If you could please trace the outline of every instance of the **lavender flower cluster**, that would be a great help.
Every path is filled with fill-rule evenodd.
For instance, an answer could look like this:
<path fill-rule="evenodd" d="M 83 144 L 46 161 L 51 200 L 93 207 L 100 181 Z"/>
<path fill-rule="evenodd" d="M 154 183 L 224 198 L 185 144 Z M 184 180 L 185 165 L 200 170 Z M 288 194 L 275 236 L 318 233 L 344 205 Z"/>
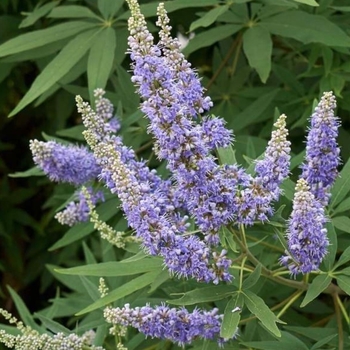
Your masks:
<path fill-rule="evenodd" d="M 287 139 L 286 116 L 282 115 L 277 119 L 263 158 L 255 162 L 255 175 L 250 175 L 239 164 L 227 165 L 218 163 L 214 155 L 217 147 L 228 147 L 233 141 L 232 132 L 226 129 L 224 121 L 216 117 L 203 115 L 213 106 L 210 98 L 205 96 L 199 78 L 181 52 L 179 42 L 170 36 L 171 27 L 163 3 L 158 8 L 159 41 L 156 45 L 136 0 L 127 0 L 131 11 L 129 22 L 129 51 L 132 62 L 133 82 L 142 100 L 141 109 L 149 121 L 149 130 L 155 137 L 154 149 L 158 157 L 165 160 L 172 175 L 170 179 L 163 180 L 156 171 L 148 168 L 145 161 L 138 160 L 134 151 L 124 146 L 122 140 L 116 133 L 121 126 L 114 116 L 113 107 L 100 88 L 96 93 L 96 111 L 78 95 L 76 101 L 86 129 L 83 133 L 91 151 L 81 146 L 64 146 L 52 141 L 48 142 L 32 141 L 30 145 L 35 163 L 54 181 L 66 182 L 79 186 L 95 181 L 102 181 L 111 192 L 117 194 L 130 227 L 134 230 L 148 254 L 161 256 L 170 273 L 179 277 L 192 278 L 200 282 L 229 282 L 233 279 L 229 270 L 231 263 L 226 251 L 219 248 L 219 228 L 225 225 L 253 225 L 256 221 L 267 222 L 273 214 L 273 204 L 281 195 L 281 184 L 289 175 L 291 144 Z M 324 225 L 327 220 L 324 209 L 330 198 L 330 189 L 335 180 L 339 163 L 339 149 L 336 141 L 339 123 L 334 115 L 335 99 L 332 92 L 324 94 L 311 119 L 311 125 L 307 139 L 306 156 L 300 179 L 297 184 L 295 197 L 287 231 L 288 249 L 280 261 L 289 268 L 292 275 L 317 270 L 327 252 L 328 241 Z M 171 340 L 182 345 L 198 337 L 206 339 L 218 338 L 221 317 L 216 310 L 208 312 L 197 310 L 191 313 L 184 309 L 171 309 L 164 305 L 154 308 L 148 306 L 132 309 L 127 305 L 116 309 L 107 308 L 104 315 L 111 324 L 131 325 L 147 335 Z M 102 199 L 100 192 L 94 194 L 91 188 L 88 200 L 84 191 L 78 203 L 72 203 L 56 217 L 63 223 L 71 225 L 78 221 L 87 220 L 92 206 Z M 188 232 L 190 216 L 194 221 L 200 234 Z"/>
<path fill-rule="evenodd" d="M 211 339 L 216 338 L 220 331 L 221 320 L 223 316 L 218 314 L 218 309 L 215 308 L 209 311 L 195 309 L 192 313 L 184 308 L 177 309 L 169 307 L 165 305 L 154 307 L 147 305 L 143 307 L 130 308 L 130 304 L 126 304 L 123 308 L 106 308 L 104 311 L 104 316 L 107 322 L 114 325 L 131 326 L 137 329 L 147 336 L 163 339 L 171 340 L 181 346 L 190 343 L 195 339 Z M 226 340 L 218 339 L 220 345 Z"/>

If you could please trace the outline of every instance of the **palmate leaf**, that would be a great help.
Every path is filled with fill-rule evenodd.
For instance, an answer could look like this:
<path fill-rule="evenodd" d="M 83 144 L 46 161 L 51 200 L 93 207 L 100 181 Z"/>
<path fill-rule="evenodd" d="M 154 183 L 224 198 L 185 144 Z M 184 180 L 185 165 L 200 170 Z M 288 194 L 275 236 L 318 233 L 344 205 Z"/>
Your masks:
<path fill-rule="evenodd" d="M 100 29 L 93 29 L 80 34 L 70 41 L 60 52 L 44 69 L 35 80 L 30 89 L 12 112 L 10 113 L 10 117 L 16 114 L 55 84 L 58 81 L 84 56 L 93 43 L 97 35 L 100 31 Z"/>
<path fill-rule="evenodd" d="M 332 47 L 337 46 L 346 47 L 350 47 L 350 37 L 338 26 L 323 16 L 314 15 L 298 10 L 291 10 L 263 19 L 260 23 L 273 34 L 298 40 L 306 44 L 309 43 L 321 43 Z"/>
<path fill-rule="evenodd" d="M 270 74 L 271 68 L 272 41 L 270 34 L 264 27 L 258 25 L 250 28 L 244 33 L 243 38 L 243 49 L 248 60 L 250 66 L 256 70 L 259 75 L 262 82 L 265 83 Z"/>
<path fill-rule="evenodd" d="M 114 29 L 110 27 L 106 27 L 99 33 L 91 48 L 89 53 L 87 70 L 89 91 L 90 95 L 90 101 L 93 101 L 93 91 L 97 88 L 105 88 L 109 77 L 109 75 L 112 69 L 115 52 L 116 44 L 116 34 Z"/>
<path fill-rule="evenodd" d="M 36 48 L 70 37 L 79 33 L 85 30 L 90 29 L 96 26 L 96 24 L 82 21 L 71 21 L 73 22 L 59 24 L 46 29 L 39 30 L 29 33 L 24 34 L 16 37 L 6 42 L 0 46 L 0 57 L 2 57 L 29 50 Z"/>

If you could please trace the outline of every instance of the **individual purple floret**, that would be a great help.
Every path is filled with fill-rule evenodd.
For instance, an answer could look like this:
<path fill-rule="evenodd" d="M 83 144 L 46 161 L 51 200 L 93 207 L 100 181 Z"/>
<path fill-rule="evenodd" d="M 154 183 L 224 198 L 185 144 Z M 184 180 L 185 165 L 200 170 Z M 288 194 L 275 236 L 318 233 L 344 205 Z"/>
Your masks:
<path fill-rule="evenodd" d="M 288 131 L 286 128 L 286 115 L 281 115 L 274 125 L 276 129 L 272 133 L 270 140 L 263 159 L 256 162 L 255 168 L 256 176 L 252 178 L 250 184 L 237 195 L 237 199 L 239 207 L 237 217 L 237 223 L 252 225 L 257 220 L 264 222 L 273 214 L 272 202 L 277 201 L 281 193 L 280 184 L 288 177 L 290 162 L 290 143 L 287 139 Z"/>
<path fill-rule="evenodd" d="M 329 244 L 327 236 L 327 230 L 323 227 L 327 221 L 322 204 L 317 200 L 311 191 L 305 179 L 299 179 L 296 186 L 296 191 L 293 203 L 293 209 L 288 224 L 288 252 L 280 260 L 282 264 L 287 266 L 293 276 L 299 273 L 305 274 L 318 269 L 323 259 L 327 253 L 327 248 Z"/>
<path fill-rule="evenodd" d="M 123 308 L 106 308 L 104 311 L 104 317 L 108 323 L 115 325 L 130 326 L 137 329 L 148 337 L 166 339 L 178 344 L 180 347 L 190 343 L 198 338 L 207 340 L 216 339 L 222 345 L 223 339 L 219 337 L 220 331 L 220 327 L 223 315 L 218 314 L 218 309 L 215 308 L 209 311 L 196 309 L 190 312 L 184 308 L 171 308 L 165 305 L 152 307 L 148 305 L 141 307 L 130 308 L 130 304 L 126 304 Z"/>
<path fill-rule="evenodd" d="M 52 181 L 70 183 L 76 186 L 79 186 L 89 181 L 96 179 L 102 169 L 97 165 L 94 157 L 92 153 L 90 153 L 86 147 L 76 146 L 66 146 L 53 141 L 44 142 L 36 140 L 30 140 L 30 147 L 34 161 Z"/>
<path fill-rule="evenodd" d="M 64 210 L 56 214 L 55 218 L 63 225 L 73 226 L 78 223 L 85 222 L 89 220 L 89 214 L 90 210 L 84 194 L 80 191 L 78 194 L 78 201 L 73 201 L 68 204 Z M 95 193 L 93 193 L 93 189 L 91 187 L 87 189 L 89 192 L 91 197 L 91 201 L 93 205 L 99 202 L 104 201 L 104 196 L 102 191 L 98 191 Z"/>
<path fill-rule="evenodd" d="M 305 179 L 310 186 L 311 191 L 322 204 L 327 205 L 330 198 L 330 189 L 334 182 L 338 174 L 338 166 L 340 162 L 339 156 L 340 152 L 336 139 L 338 135 L 339 122 L 338 118 L 333 114 L 336 107 L 336 101 L 332 92 L 325 92 L 311 117 L 311 124 L 307 138 L 305 163 L 302 166 L 302 173 L 301 177 Z"/>

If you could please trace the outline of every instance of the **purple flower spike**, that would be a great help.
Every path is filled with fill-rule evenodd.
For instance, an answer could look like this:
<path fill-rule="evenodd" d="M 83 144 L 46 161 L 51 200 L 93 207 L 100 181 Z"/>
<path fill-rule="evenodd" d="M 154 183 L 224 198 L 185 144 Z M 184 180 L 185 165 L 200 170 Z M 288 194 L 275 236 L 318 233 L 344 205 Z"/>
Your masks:
<path fill-rule="evenodd" d="M 305 162 L 302 166 L 302 173 L 301 177 L 305 179 L 310 186 L 311 191 L 322 204 L 327 205 L 330 198 L 330 189 L 334 182 L 338 174 L 337 168 L 340 162 L 339 154 L 340 152 L 336 139 L 338 135 L 339 122 L 338 118 L 333 114 L 336 107 L 336 101 L 332 92 L 325 92 L 311 117 L 311 126 L 307 137 Z"/>
<path fill-rule="evenodd" d="M 30 148 L 32 152 L 34 162 L 37 164 L 52 181 L 70 183 L 74 185 L 79 186 L 89 181 L 96 179 L 101 170 L 97 164 L 93 155 L 85 147 L 75 146 L 65 146 L 54 141 L 44 142 L 36 140 L 30 140 Z"/>
<path fill-rule="evenodd" d="M 130 304 L 126 304 L 123 308 L 106 308 L 104 311 L 104 316 L 107 322 L 115 325 L 130 326 L 136 328 L 147 336 L 154 338 L 166 339 L 176 343 L 180 346 L 190 343 L 197 338 L 206 339 L 217 339 L 220 345 L 224 340 L 219 337 L 220 331 L 220 327 L 223 315 L 218 314 L 218 309 L 215 308 L 209 311 L 195 309 L 192 313 L 184 308 L 171 308 L 165 305 L 152 307 L 148 305 L 142 307 L 130 308 Z"/>
<path fill-rule="evenodd" d="M 264 159 L 258 161 L 255 167 L 256 173 L 256 177 L 251 179 L 251 182 L 248 187 L 241 191 L 238 197 L 239 209 L 237 221 L 242 224 L 252 225 L 257 220 L 264 222 L 273 214 L 272 202 L 278 200 L 281 192 L 280 185 L 288 176 L 289 172 L 290 158 L 290 143 L 287 139 L 288 131 L 286 128 L 286 115 L 281 115 L 274 125 L 277 129 L 273 131 L 265 153 Z"/>
<path fill-rule="evenodd" d="M 327 221 L 322 204 L 317 200 L 311 191 L 305 179 L 299 179 L 296 186 L 296 191 L 293 203 L 293 210 L 290 217 L 288 225 L 288 250 L 287 255 L 282 257 L 280 260 L 282 264 L 288 266 L 292 276 L 301 273 L 305 274 L 318 269 L 323 259 L 327 253 L 327 248 L 329 244 L 327 236 L 327 230 L 323 227 Z"/>

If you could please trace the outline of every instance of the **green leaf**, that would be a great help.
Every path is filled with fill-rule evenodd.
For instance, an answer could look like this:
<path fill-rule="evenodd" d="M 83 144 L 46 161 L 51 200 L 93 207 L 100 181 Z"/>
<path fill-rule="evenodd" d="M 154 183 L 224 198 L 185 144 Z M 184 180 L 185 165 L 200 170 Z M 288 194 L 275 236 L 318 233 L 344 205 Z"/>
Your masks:
<path fill-rule="evenodd" d="M 286 11 L 271 17 L 262 20 L 261 24 L 273 34 L 298 40 L 306 44 L 316 42 L 324 44 L 332 47 L 337 46 L 346 47 L 350 47 L 350 38 L 341 28 L 323 16 L 311 14 L 298 10 L 292 10 L 290 11 Z"/>
<path fill-rule="evenodd" d="M 288 178 L 281 184 L 281 188 L 283 191 L 284 196 L 288 199 L 292 201 L 294 198 L 295 188 L 296 184 L 290 179 Z"/>
<path fill-rule="evenodd" d="M 349 295 L 350 295 L 350 277 L 345 275 L 337 275 L 336 278 L 338 286 L 345 292 Z"/>
<path fill-rule="evenodd" d="M 281 335 L 280 331 L 275 322 L 281 322 L 269 308 L 261 298 L 252 292 L 247 289 L 244 293 L 244 300 L 246 305 L 253 315 L 255 315 L 270 332 L 279 338 Z"/>
<path fill-rule="evenodd" d="M 348 159 L 348 160 L 344 166 L 336 180 L 332 189 L 331 192 L 332 195 L 331 200 L 329 207 L 331 209 L 333 208 L 343 200 L 346 196 L 350 190 L 350 159 Z"/>
<path fill-rule="evenodd" d="M 101 21 L 101 18 L 93 12 L 87 7 L 86 6 L 72 5 L 68 5 L 64 6 L 60 6 L 52 10 L 48 16 L 48 17 L 53 18 L 90 18 L 97 19 Z"/>
<path fill-rule="evenodd" d="M 23 20 L 19 26 L 19 28 L 24 28 L 33 25 L 36 21 L 44 16 L 48 13 L 56 6 L 59 4 L 59 1 L 53 1 L 35 9 L 34 11 L 26 15 L 28 16 Z"/>
<path fill-rule="evenodd" d="M 229 9 L 229 5 L 226 5 L 222 6 L 218 6 L 214 8 L 207 12 L 197 20 L 191 23 L 189 30 L 191 32 L 200 27 L 207 27 L 214 23 L 217 19 L 218 17 L 224 13 Z"/>
<path fill-rule="evenodd" d="M 252 288 L 258 281 L 261 275 L 261 269 L 262 265 L 260 264 L 258 264 L 254 270 L 243 282 L 242 289 L 244 290 Z"/>
<path fill-rule="evenodd" d="M 113 66 L 114 57 L 116 45 L 116 34 L 114 29 L 110 27 L 106 27 L 100 32 L 91 48 L 89 53 L 87 70 L 89 91 L 90 93 L 90 100 L 93 101 L 93 91 L 97 88 L 105 88 L 106 85 Z"/>
<path fill-rule="evenodd" d="M 332 222 L 334 226 L 335 227 L 340 230 L 345 232 L 350 233 L 350 218 L 346 216 L 340 216 L 332 218 Z"/>
<path fill-rule="evenodd" d="M 337 338 L 337 334 L 333 334 L 333 335 L 328 336 L 316 342 L 310 349 L 311 350 L 315 350 L 319 349 L 325 345 L 328 344 L 330 345 L 331 340 L 333 340 L 336 336 Z"/>
<path fill-rule="evenodd" d="M 177 0 L 175 1 L 170 1 L 165 3 L 165 8 L 168 13 L 182 9 L 194 7 L 214 6 L 218 6 L 218 0 L 190 0 L 192 1 L 184 0 Z M 155 16 L 157 7 L 160 2 L 152 2 L 154 3 L 144 4 L 140 6 L 142 14 L 146 17 Z M 130 11 L 125 11 L 117 20 L 124 19 L 128 19 L 130 16 Z M 108 1 L 110 0 L 105 0 Z"/>
<path fill-rule="evenodd" d="M 66 246 L 85 237 L 90 234 L 94 231 L 94 225 L 91 223 L 83 223 L 74 226 L 68 230 L 62 238 L 57 241 L 54 245 L 49 248 L 49 252 Z M 118 206 L 120 204 L 119 199 L 114 198 L 103 203 L 97 208 L 97 212 L 98 212 L 101 220 L 106 221 L 109 219 L 119 211 Z"/>
<path fill-rule="evenodd" d="M 55 333 L 59 333 L 60 332 L 66 335 L 72 334 L 71 333 L 71 331 L 57 322 L 56 322 L 49 318 L 43 315 L 38 313 L 34 313 L 35 318 L 37 318 L 41 321 L 45 328 Z"/>
<path fill-rule="evenodd" d="M 167 300 L 168 304 L 179 305 L 193 305 L 199 303 L 213 301 L 220 300 L 225 298 L 234 292 L 234 288 L 229 285 L 220 285 L 218 286 L 214 286 L 199 288 L 183 294 L 183 295 L 180 299 Z"/>
<path fill-rule="evenodd" d="M 16 307 L 21 319 L 25 325 L 26 325 L 37 331 L 41 331 L 41 327 L 38 326 L 35 322 L 31 314 L 21 298 L 10 286 L 6 286 Z"/>
<path fill-rule="evenodd" d="M 53 43 L 53 42 L 73 36 L 83 31 L 91 28 L 96 26 L 96 24 L 87 22 L 79 21 L 73 21 L 68 23 L 64 23 L 45 29 L 39 30 L 29 33 L 24 34 L 16 37 L 6 42 L 0 46 L 0 57 L 10 55 L 32 49 L 44 46 L 44 45 Z"/>
<path fill-rule="evenodd" d="M 232 128 L 236 132 L 241 130 L 247 126 L 251 124 L 258 119 L 261 115 L 269 106 L 279 91 L 278 89 L 273 90 L 273 91 L 263 95 L 253 102 L 246 108 L 241 112 L 237 115 L 235 115 L 230 121 L 229 126 L 230 128 L 232 124 Z"/>
<path fill-rule="evenodd" d="M 332 278 L 330 276 L 325 274 L 321 274 L 321 275 L 316 276 L 312 282 L 308 287 L 308 289 L 304 298 L 300 306 L 300 307 L 304 307 L 313 300 L 328 287 L 331 282 Z"/>
<path fill-rule="evenodd" d="M 343 252 L 340 257 L 336 264 L 335 264 L 334 268 L 337 268 L 342 265 L 349 261 L 350 261 L 350 247 L 347 247 Z"/>
<path fill-rule="evenodd" d="M 266 350 L 309 350 L 308 346 L 295 336 L 289 333 L 285 332 L 280 332 L 282 333 L 282 337 L 276 341 L 269 340 L 265 341 L 258 341 L 242 342 L 242 345 L 244 345 L 250 349 L 259 350 L 257 349 Z"/>
<path fill-rule="evenodd" d="M 94 276 L 108 277 L 125 276 L 137 274 L 146 272 L 150 271 L 159 270 L 162 266 L 162 259 L 154 258 L 146 258 L 139 261 L 131 262 L 127 263 L 123 262 L 109 262 L 94 264 L 90 264 L 71 268 L 61 269 L 56 270 L 58 273 L 71 275 Z"/>
<path fill-rule="evenodd" d="M 123 4 L 125 2 L 122 0 L 112 0 L 114 1 L 108 0 L 98 0 L 98 7 L 101 13 L 105 19 L 108 19 L 112 17 L 116 14 Z"/>
<path fill-rule="evenodd" d="M 235 151 L 232 146 L 232 145 L 227 146 L 229 147 L 221 148 L 223 147 L 217 148 L 217 152 L 220 165 L 226 164 L 229 165 L 237 164 L 236 158 L 235 155 Z"/>
<path fill-rule="evenodd" d="M 306 4 L 312 6 L 319 6 L 319 4 L 314 0 L 293 0 L 296 2 Z"/>
<path fill-rule="evenodd" d="M 239 294 L 232 297 L 227 304 L 224 313 L 224 317 L 221 326 L 220 333 L 220 337 L 227 339 L 231 339 L 235 335 L 241 316 L 241 311 L 243 308 L 244 303 L 242 294 Z"/>
<path fill-rule="evenodd" d="M 15 178 L 19 178 L 35 176 L 42 176 L 46 175 L 44 173 L 39 167 L 36 166 L 34 167 L 22 172 L 18 172 L 11 174 L 7 175 L 10 177 Z"/>
<path fill-rule="evenodd" d="M 70 128 L 65 129 L 57 131 L 56 133 L 59 137 L 60 136 L 77 140 L 81 141 L 85 139 L 82 133 L 85 129 L 86 128 L 82 125 L 77 125 Z"/>
<path fill-rule="evenodd" d="M 126 283 L 114 290 L 108 293 L 108 295 L 98 300 L 86 308 L 77 313 L 77 316 L 87 313 L 106 306 L 112 303 L 145 287 L 153 282 L 153 281 L 161 271 L 161 268 L 157 271 L 152 271 L 135 278 L 129 282 Z"/>
<path fill-rule="evenodd" d="M 200 33 L 190 40 L 188 44 L 183 51 L 184 55 L 188 56 L 191 53 L 201 48 L 213 45 L 219 41 L 228 37 L 234 34 L 240 30 L 243 26 L 234 24 L 235 25 L 224 25 L 214 28 L 208 30 Z"/>
<path fill-rule="evenodd" d="M 29 90 L 9 116 L 12 116 L 16 114 L 55 84 L 57 82 L 83 57 L 91 46 L 99 30 L 90 30 L 80 34 L 70 41 L 53 60 L 48 63 L 48 64 L 35 80 Z"/>
<path fill-rule="evenodd" d="M 334 212 L 335 214 L 344 212 L 350 210 L 350 197 L 347 198 L 340 203 L 334 210 Z"/>
<path fill-rule="evenodd" d="M 328 271 L 332 270 L 333 265 L 336 257 L 338 244 L 337 238 L 337 234 L 331 221 L 326 223 L 327 235 L 329 240 L 328 253 L 325 258 L 323 263 L 324 263 Z"/>
<path fill-rule="evenodd" d="M 243 36 L 243 49 L 246 56 L 248 60 L 250 66 L 256 70 L 259 75 L 262 82 L 265 83 L 270 74 L 271 68 L 272 41 L 270 34 L 264 27 L 258 25 L 250 28 L 246 30 Z"/>

